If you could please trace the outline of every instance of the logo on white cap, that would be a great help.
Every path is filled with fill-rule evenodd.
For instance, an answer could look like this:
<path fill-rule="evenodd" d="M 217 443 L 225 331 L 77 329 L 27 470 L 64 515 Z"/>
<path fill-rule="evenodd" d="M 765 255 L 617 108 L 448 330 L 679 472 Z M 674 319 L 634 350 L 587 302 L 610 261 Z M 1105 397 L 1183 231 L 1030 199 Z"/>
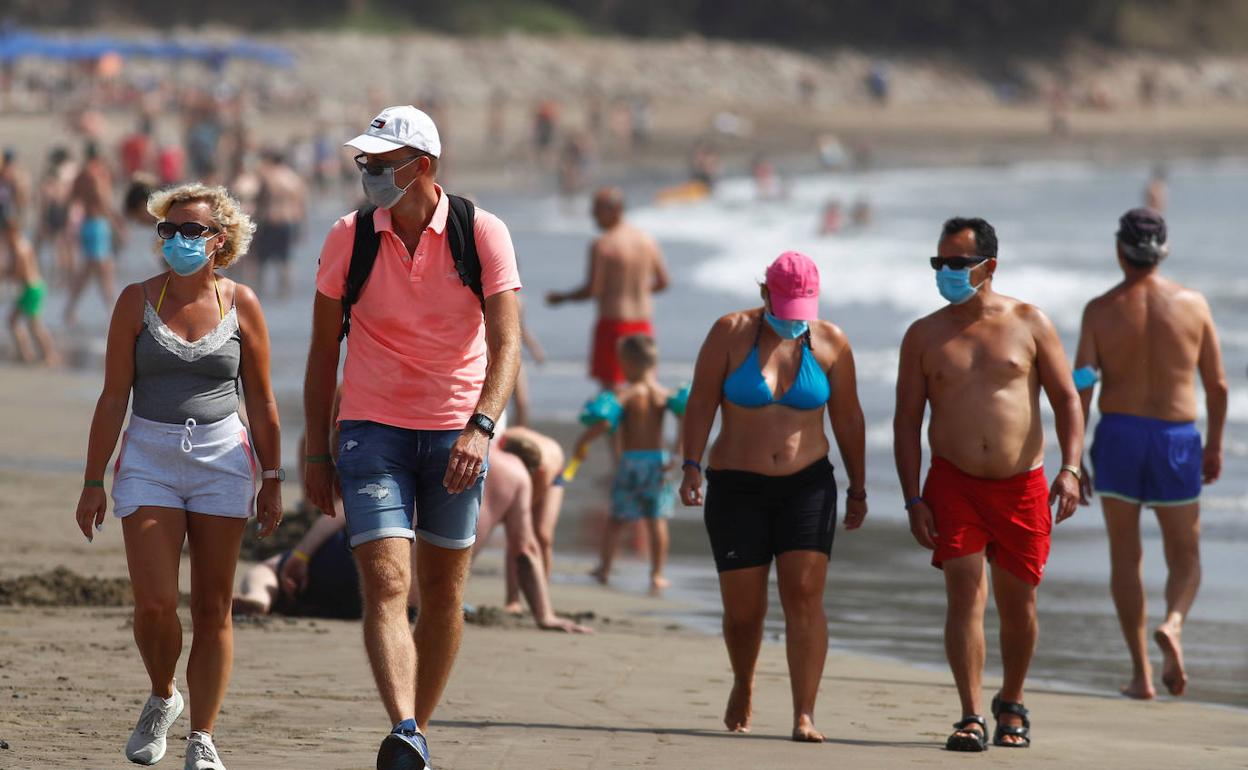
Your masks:
<path fill-rule="evenodd" d="M 380 154 L 404 147 L 410 147 L 438 158 L 441 153 L 441 145 L 436 125 L 427 114 L 411 105 L 388 107 L 372 120 L 367 131 L 344 144 L 365 153 Z"/>

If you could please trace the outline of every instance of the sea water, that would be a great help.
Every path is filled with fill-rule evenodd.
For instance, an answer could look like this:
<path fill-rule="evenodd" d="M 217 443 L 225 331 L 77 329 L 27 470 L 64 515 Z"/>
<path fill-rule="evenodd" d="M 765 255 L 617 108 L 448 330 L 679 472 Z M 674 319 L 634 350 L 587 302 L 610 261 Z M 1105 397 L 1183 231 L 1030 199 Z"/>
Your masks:
<path fill-rule="evenodd" d="M 821 315 L 843 327 L 853 346 L 867 427 L 869 515 L 864 531 L 837 534 L 826 599 L 833 646 L 930 665 L 942 666 L 943 581 L 909 533 L 892 457 L 892 421 L 898 345 L 910 322 L 943 306 L 929 265 L 943 222 L 949 215 L 982 216 L 995 225 L 1001 243 L 994 289 L 1038 305 L 1056 325 L 1069 357 L 1074 355 L 1083 305 L 1121 279 L 1113 248 L 1118 216 L 1141 202 L 1148 168 L 1077 163 L 1027 163 L 997 167 L 884 170 L 867 174 L 806 176 L 792 179 L 784 200 L 759 201 L 751 180 L 728 180 L 705 202 L 663 208 L 636 201 L 628 217 L 662 242 L 673 277 L 673 286 L 656 300 L 656 326 L 665 383 L 688 381 L 699 345 L 713 321 L 725 312 L 760 305 L 758 284 L 769 261 L 786 249 L 802 250 L 816 261 L 822 274 Z M 1172 251 L 1163 273 L 1206 294 L 1218 325 L 1231 392 L 1222 478 L 1202 496 L 1203 587 L 1184 633 L 1191 698 L 1248 706 L 1248 605 L 1241 588 L 1248 546 L 1248 394 L 1244 374 L 1248 356 L 1248 266 L 1244 254 L 1248 163 L 1190 161 L 1170 165 L 1168 219 Z M 1095 502 L 1055 529 L 1052 555 L 1039 596 L 1042 634 L 1032 671 L 1033 681 L 1114 694 L 1131 672 L 1108 589 L 1108 554 L 1099 505 Z M 570 288 L 582 281 L 592 225 L 583 207 L 544 201 L 519 205 L 508 219 L 521 255 L 528 299 L 526 318 L 553 358 L 546 368 L 530 368 L 536 413 L 570 419 L 590 390 L 585 364 L 593 318 L 590 307 L 546 309 L 540 299 L 548 288 Z M 701 530 L 700 511 L 678 509 L 672 532 L 678 592 L 704 607 L 693 622 L 717 631 L 719 594 Z M 1142 514 L 1150 623 L 1163 614 L 1165 569 L 1156 518 Z M 872 206 L 872 223 L 825 237 L 818 234 L 822 211 L 829 201 L 839 201 L 845 212 L 860 199 Z M 1050 477 L 1060 465 L 1050 408 L 1042 398 Z M 774 638 L 783 633 L 782 617 L 774 597 L 768 627 Z M 990 640 L 995 648 L 995 622 L 989 614 Z M 999 671 L 999 659 L 993 652 L 988 666 Z"/>
<path fill-rule="evenodd" d="M 663 382 L 688 382 L 699 346 L 713 321 L 722 314 L 760 304 L 758 284 L 768 263 L 783 250 L 797 249 L 813 257 L 822 270 L 821 315 L 843 327 L 853 346 L 867 427 L 869 518 L 858 533 L 837 532 L 826 601 L 832 646 L 941 668 L 944 591 L 940 574 L 928 565 L 929 554 L 911 540 L 893 465 L 891 423 L 898 344 L 911 321 L 942 306 L 929 265 L 944 219 L 952 215 L 983 216 L 996 226 L 1001 245 L 994 289 L 1036 304 L 1052 319 L 1072 356 L 1083 305 L 1119 280 L 1113 236 L 1120 213 L 1140 203 L 1148 167 L 1061 163 L 1027 163 L 1008 166 L 885 170 L 853 175 L 811 175 L 788 180 L 785 200 L 759 201 L 749 180 L 727 180 L 704 202 L 666 207 L 647 205 L 649 186 L 630 187 L 630 219 L 660 239 L 672 274 L 672 285 L 654 306 Z M 1248 551 L 1248 274 L 1244 204 L 1248 199 L 1248 161 L 1175 162 L 1170 165 L 1168 219 L 1172 252 L 1162 271 L 1207 295 L 1218 325 L 1231 392 L 1222 477 L 1202 497 L 1202 554 L 1204 582 L 1184 635 L 1192 698 L 1248 707 L 1248 603 L 1241 588 Z M 551 358 L 545 366 L 528 366 L 536 417 L 570 421 L 593 389 L 585 370 L 594 313 L 588 304 L 547 307 L 542 298 L 551 289 L 569 289 L 583 281 L 593 227 L 586 201 L 484 194 L 478 202 L 502 216 L 514 238 L 524 280 L 525 319 Z M 1041 636 L 1031 674 L 1034 682 L 1110 694 L 1128 679 L 1130 668 L 1108 591 L 1108 554 L 1099 508 L 1095 503 L 1055 529 L 1051 558 L 1039 594 Z M 284 413 L 286 456 L 294 453 L 317 254 L 333 219 L 353 207 L 348 197 L 318 196 L 294 258 L 294 297 L 263 300 L 272 339 L 274 384 Z M 719 596 L 699 511 L 678 507 L 673 525 L 673 593 L 699 608 L 685 620 L 714 632 L 719 626 Z M 1161 619 L 1165 571 L 1158 528 L 1151 512 L 1143 514 L 1150 623 Z M 859 199 L 870 203 L 874 221 L 824 238 L 818 234 L 823 208 L 835 199 L 846 212 Z M 161 268 L 147 231 L 135 231 L 121 269 L 126 281 L 142 278 Z M 101 355 L 107 314 L 90 292 L 84 299 L 76 346 Z M 1043 401 L 1050 475 L 1059 465 L 1051 414 Z M 779 639 L 784 627 L 774 596 L 768 634 Z M 577 510 L 567 510 L 559 534 L 576 527 Z M 48 317 L 58 318 L 63 295 L 52 296 Z M 989 669 L 999 670 L 999 659 L 990 652 Z"/>

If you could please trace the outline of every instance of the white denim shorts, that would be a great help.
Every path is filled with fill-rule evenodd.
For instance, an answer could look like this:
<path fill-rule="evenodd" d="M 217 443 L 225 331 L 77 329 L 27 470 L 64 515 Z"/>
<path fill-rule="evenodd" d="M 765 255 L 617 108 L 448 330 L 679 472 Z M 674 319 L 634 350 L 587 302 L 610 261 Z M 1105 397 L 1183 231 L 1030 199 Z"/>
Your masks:
<path fill-rule="evenodd" d="M 112 494 L 115 516 L 124 518 L 144 506 L 176 508 L 195 513 L 246 519 L 252 515 L 255 493 L 256 461 L 246 429 L 238 415 L 234 414 L 217 422 L 201 425 L 189 418 L 185 424 L 158 423 L 131 415 L 114 468 Z"/>

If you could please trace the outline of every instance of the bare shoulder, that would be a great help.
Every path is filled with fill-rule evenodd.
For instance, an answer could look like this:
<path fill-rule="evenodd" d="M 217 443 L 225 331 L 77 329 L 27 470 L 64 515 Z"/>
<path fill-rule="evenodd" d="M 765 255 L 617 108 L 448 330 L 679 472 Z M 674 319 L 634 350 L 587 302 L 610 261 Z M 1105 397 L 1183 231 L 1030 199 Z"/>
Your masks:
<path fill-rule="evenodd" d="M 259 298 L 252 289 L 244 284 L 225 279 L 225 292 L 224 296 L 228 296 L 232 293 L 234 304 L 238 311 L 240 318 L 251 321 L 262 317 L 262 310 Z"/>
<path fill-rule="evenodd" d="M 922 348 L 930 337 L 934 330 L 942 324 L 944 319 L 943 314 L 947 312 L 947 308 L 942 308 L 912 322 L 903 336 L 903 348 L 916 346 Z"/>
<path fill-rule="evenodd" d="M 813 320 L 810 324 L 812 338 L 816 346 L 823 346 L 839 352 L 849 347 L 849 341 L 847 336 L 840 327 L 830 321 L 820 320 Z"/>
<path fill-rule="evenodd" d="M 1012 305 L 1006 309 L 1010 315 L 1027 325 L 1034 333 L 1047 335 L 1055 332 L 1055 326 L 1045 313 L 1035 305 L 1016 299 L 1008 298 Z"/>
<path fill-rule="evenodd" d="M 1176 301 L 1180 302 L 1193 312 L 1198 312 L 1204 315 L 1210 314 L 1208 302 L 1205 296 L 1197 290 L 1185 286 L 1174 281 L 1167 280 L 1167 285 Z"/>
<path fill-rule="evenodd" d="M 128 284 L 121 292 L 115 305 L 114 318 L 138 322 L 144 314 L 146 301 L 145 285 L 146 281 Z"/>
<path fill-rule="evenodd" d="M 714 322 L 707 338 L 728 339 L 751 330 L 759 322 L 760 309 L 756 308 L 748 310 L 736 311 L 722 316 Z"/>

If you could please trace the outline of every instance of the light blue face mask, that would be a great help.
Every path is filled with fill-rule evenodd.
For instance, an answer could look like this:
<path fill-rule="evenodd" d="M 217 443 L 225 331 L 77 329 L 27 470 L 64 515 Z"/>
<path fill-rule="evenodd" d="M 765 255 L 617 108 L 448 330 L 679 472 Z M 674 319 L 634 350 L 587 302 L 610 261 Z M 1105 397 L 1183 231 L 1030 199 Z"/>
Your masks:
<path fill-rule="evenodd" d="M 806 334 L 809 328 L 808 322 L 804 320 L 786 320 L 777 318 L 769 312 L 765 311 L 764 316 L 768 323 L 778 336 L 784 339 L 796 339 Z"/>
<path fill-rule="evenodd" d="M 963 304 L 973 298 L 983 283 L 973 286 L 970 282 L 970 273 L 972 268 L 953 269 L 945 265 L 936 274 L 936 280 L 939 291 L 942 297 L 952 304 L 957 305 Z"/>
<path fill-rule="evenodd" d="M 207 239 L 202 237 L 191 239 L 186 238 L 180 233 L 176 233 L 172 239 L 163 241 L 162 248 L 163 257 L 172 270 L 180 276 L 189 276 L 201 270 L 209 260 L 206 250 Z"/>

